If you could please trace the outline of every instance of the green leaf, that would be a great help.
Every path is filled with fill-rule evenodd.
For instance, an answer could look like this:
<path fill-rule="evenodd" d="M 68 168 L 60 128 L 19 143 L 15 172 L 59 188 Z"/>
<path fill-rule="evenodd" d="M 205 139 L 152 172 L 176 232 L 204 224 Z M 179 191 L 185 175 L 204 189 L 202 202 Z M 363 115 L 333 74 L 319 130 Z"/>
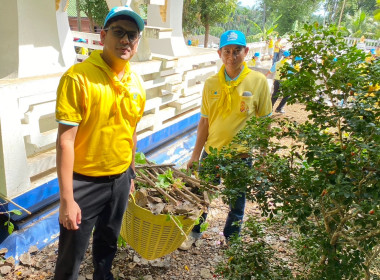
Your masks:
<path fill-rule="evenodd" d="M 137 152 L 135 155 L 135 163 L 140 164 L 146 164 L 147 162 L 146 163 L 146 158 L 144 154 L 141 152 Z"/>
<path fill-rule="evenodd" d="M 3 224 L 8 227 L 7 228 L 9 235 L 10 235 L 12 234 L 14 230 L 14 226 L 13 223 L 9 222 L 11 221 L 7 221 Z"/>
<path fill-rule="evenodd" d="M 205 222 L 203 222 L 200 226 L 200 232 L 202 232 L 206 231 L 209 226 L 209 223 Z"/>
<path fill-rule="evenodd" d="M 16 209 L 14 210 L 9 211 L 9 212 L 15 214 L 16 215 L 20 215 L 23 213 L 19 210 Z"/>

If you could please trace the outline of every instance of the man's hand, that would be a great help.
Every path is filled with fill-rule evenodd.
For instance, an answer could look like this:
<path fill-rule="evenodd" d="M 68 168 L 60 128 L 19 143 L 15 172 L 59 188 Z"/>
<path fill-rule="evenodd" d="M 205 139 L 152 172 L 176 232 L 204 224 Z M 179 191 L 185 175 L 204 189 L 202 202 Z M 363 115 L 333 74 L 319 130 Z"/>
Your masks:
<path fill-rule="evenodd" d="M 131 179 L 130 191 L 129 194 L 133 194 L 131 193 L 135 192 L 135 188 L 134 179 Z"/>
<path fill-rule="evenodd" d="M 193 168 L 193 162 L 191 159 L 189 162 L 188 160 L 187 166 L 187 170 L 189 170 Z"/>
<path fill-rule="evenodd" d="M 75 230 L 79 229 L 79 224 L 81 224 L 81 210 L 78 204 L 73 200 L 71 201 L 65 202 L 61 202 L 59 210 L 59 223 L 63 225 L 66 229 L 71 230 Z"/>
<path fill-rule="evenodd" d="M 194 164 L 197 164 L 199 159 L 199 157 L 197 158 L 198 157 L 194 157 L 192 156 L 188 162 L 187 165 L 187 170 L 193 169 L 195 167 Z"/>

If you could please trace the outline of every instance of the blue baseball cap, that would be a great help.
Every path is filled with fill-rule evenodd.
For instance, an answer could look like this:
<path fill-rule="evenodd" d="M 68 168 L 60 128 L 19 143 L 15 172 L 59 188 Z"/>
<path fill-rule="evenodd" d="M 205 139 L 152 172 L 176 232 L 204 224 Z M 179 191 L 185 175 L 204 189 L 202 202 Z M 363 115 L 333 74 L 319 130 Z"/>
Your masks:
<path fill-rule="evenodd" d="M 260 53 L 258 52 L 257 52 L 253 55 L 256 57 L 260 57 Z"/>
<path fill-rule="evenodd" d="M 302 59 L 302 57 L 298 56 L 296 56 L 294 60 L 297 61 L 303 60 Z"/>
<path fill-rule="evenodd" d="M 219 49 L 223 48 L 224 46 L 231 45 L 235 45 L 246 46 L 246 40 L 245 36 L 242 32 L 235 30 L 229 30 L 222 34 L 220 40 L 220 44 Z"/>
<path fill-rule="evenodd" d="M 283 56 L 285 57 L 289 57 L 290 56 L 290 52 L 288 51 L 284 51 Z"/>
<path fill-rule="evenodd" d="M 138 28 L 140 32 L 144 30 L 144 22 L 142 18 L 127 5 L 125 6 L 121 6 L 112 8 L 108 14 L 104 22 L 104 25 L 102 26 L 106 26 L 107 22 L 112 18 L 116 17 L 117 16 L 123 15 L 131 17 L 136 23 Z"/>
<path fill-rule="evenodd" d="M 373 56 L 374 55 L 376 54 L 376 50 L 374 48 L 370 50 L 370 52 Z"/>

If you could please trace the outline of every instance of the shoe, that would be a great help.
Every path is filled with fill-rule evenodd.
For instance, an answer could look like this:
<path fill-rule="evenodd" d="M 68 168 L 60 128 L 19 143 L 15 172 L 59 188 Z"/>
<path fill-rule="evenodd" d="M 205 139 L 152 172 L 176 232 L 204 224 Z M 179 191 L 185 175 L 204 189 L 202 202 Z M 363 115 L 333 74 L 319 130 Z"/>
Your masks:
<path fill-rule="evenodd" d="M 189 250 L 192 246 L 198 239 L 199 238 L 196 238 L 190 233 L 186 240 L 182 243 L 178 249 L 185 251 Z"/>
<path fill-rule="evenodd" d="M 276 113 L 279 113 L 283 114 L 286 112 L 282 109 L 280 110 L 275 110 Z"/>

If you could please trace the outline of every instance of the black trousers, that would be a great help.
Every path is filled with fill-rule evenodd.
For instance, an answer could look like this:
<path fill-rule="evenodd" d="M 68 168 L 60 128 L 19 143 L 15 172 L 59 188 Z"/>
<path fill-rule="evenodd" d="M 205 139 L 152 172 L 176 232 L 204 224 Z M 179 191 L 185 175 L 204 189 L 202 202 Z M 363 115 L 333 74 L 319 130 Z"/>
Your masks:
<path fill-rule="evenodd" d="M 274 80 L 273 87 L 273 93 L 271 99 L 273 108 L 278 98 L 278 93 L 280 86 L 280 81 L 278 80 Z M 286 96 L 282 98 L 279 105 L 277 107 L 275 111 L 281 111 L 285 105 L 289 97 L 290 96 Z"/>
<path fill-rule="evenodd" d="M 58 253 L 55 271 L 55 280 L 74 280 L 78 278 L 79 268 L 87 248 L 92 233 L 93 235 L 93 261 L 94 269 L 93 280 L 114 280 L 111 270 L 113 260 L 117 250 L 117 242 L 121 227 L 122 218 L 127 206 L 131 180 L 134 176 L 134 171 L 130 168 L 120 176 L 102 177 L 91 177 L 74 173 L 73 180 L 74 198 L 81 209 L 82 220 L 78 230 L 68 230 L 60 224 L 60 231 Z"/>

